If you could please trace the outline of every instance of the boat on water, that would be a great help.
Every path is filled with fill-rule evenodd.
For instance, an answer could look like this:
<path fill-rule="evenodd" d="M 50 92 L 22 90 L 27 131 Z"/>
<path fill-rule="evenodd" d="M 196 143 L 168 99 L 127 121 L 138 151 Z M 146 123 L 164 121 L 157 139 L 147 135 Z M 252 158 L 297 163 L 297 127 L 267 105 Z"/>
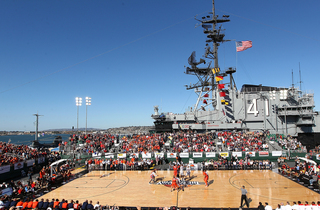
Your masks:
<path fill-rule="evenodd" d="M 55 148 L 59 146 L 59 144 L 61 144 L 63 140 L 61 136 L 55 136 L 55 137 L 53 141 L 54 142 L 48 143 L 42 143 L 38 141 L 40 140 L 33 140 L 31 145 L 30 146 L 30 147 L 35 148 Z"/>
<path fill-rule="evenodd" d="M 292 86 L 293 87 L 284 88 L 250 84 L 245 84 L 239 89 L 237 88 L 234 77 L 237 69 L 233 68 L 220 69 L 218 58 L 218 47 L 225 42 L 230 40 L 224 40 L 225 35 L 221 29 L 221 25 L 230 21 L 229 16 L 224 14 L 220 19 L 215 13 L 215 7 L 214 0 L 212 0 L 212 12 L 198 21 L 204 32 L 207 38 L 205 45 L 205 53 L 200 60 L 196 60 L 196 53 L 192 52 L 188 60 L 189 67 L 186 67 L 185 74 L 196 76 L 198 80 L 195 84 L 186 85 L 186 90 L 194 90 L 197 95 L 197 99 L 195 105 L 185 112 L 180 114 L 166 113 L 159 113 L 159 107 L 154 105 L 154 114 L 150 115 L 154 119 L 155 131 L 159 132 L 191 131 L 204 132 L 228 130 L 236 131 L 249 132 L 256 131 L 295 137 L 306 146 L 313 147 L 320 144 L 320 119 L 319 112 L 315 111 L 314 94 L 302 92 L 299 88 Z M 237 50 L 242 51 L 253 46 L 250 41 L 237 42 Z"/>

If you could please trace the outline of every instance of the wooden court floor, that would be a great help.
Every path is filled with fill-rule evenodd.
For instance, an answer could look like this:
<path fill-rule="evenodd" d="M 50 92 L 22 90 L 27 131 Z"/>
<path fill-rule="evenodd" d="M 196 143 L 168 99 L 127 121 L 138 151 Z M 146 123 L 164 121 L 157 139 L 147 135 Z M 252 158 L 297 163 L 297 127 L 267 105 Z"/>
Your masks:
<path fill-rule="evenodd" d="M 93 171 L 60 187 L 41 197 L 50 199 L 54 198 L 72 200 L 78 200 L 82 203 L 87 199 L 92 200 L 94 205 L 98 200 L 101 205 L 132 206 L 159 207 L 172 206 L 176 205 L 180 207 L 191 207 L 238 208 L 240 204 L 241 193 L 240 189 L 243 184 L 248 191 L 248 198 L 252 199 L 250 207 L 257 207 L 259 202 L 267 202 L 275 209 L 277 204 L 296 201 L 309 202 L 320 200 L 319 194 L 288 179 L 278 174 L 268 170 L 246 170 L 244 171 L 221 170 L 217 171 L 209 171 L 209 187 L 205 188 L 202 172 L 198 171 L 191 172 L 194 176 L 189 186 L 183 191 L 176 191 L 170 192 L 170 187 L 165 185 L 166 181 L 170 181 L 173 175 L 173 171 L 157 171 L 158 177 L 161 181 L 156 184 L 149 184 L 150 176 L 151 171 Z"/>

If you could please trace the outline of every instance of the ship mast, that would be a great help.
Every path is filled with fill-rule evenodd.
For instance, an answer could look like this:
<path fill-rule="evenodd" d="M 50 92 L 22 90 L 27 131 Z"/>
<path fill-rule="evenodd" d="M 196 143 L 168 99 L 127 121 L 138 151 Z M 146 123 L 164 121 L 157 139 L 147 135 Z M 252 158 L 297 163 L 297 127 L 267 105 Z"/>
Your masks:
<path fill-rule="evenodd" d="M 214 64 L 214 68 L 219 68 L 218 61 L 218 44 L 217 42 L 213 42 L 213 48 Z M 212 17 L 214 21 L 212 23 L 213 32 L 213 36 L 216 36 L 217 31 L 216 30 L 216 20 L 217 18 L 215 14 L 215 9 L 214 0 L 212 0 Z M 216 98 L 215 89 L 215 80 L 213 75 L 211 79 L 212 83 L 212 98 Z M 217 103 L 215 103 L 214 102 L 213 107 L 216 108 Z"/>
<path fill-rule="evenodd" d="M 195 113 L 199 110 L 203 110 L 211 104 L 215 110 L 218 104 L 217 85 L 220 83 L 215 81 L 215 76 L 222 76 L 227 74 L 221 74 L 218 62 L 218 48 L 221 43 L 228 40 L 224 40 L 224 36 L 226 35 L 222 33 L 221 25 L 218 29 L 216 24 L 227 22 L 229 22 L 228 15 L 223 15 L 223 17 L 218 19 L 218 15 L 215 15 L 215 7 L 214 0 L 212 0 L 212 13 L 208 15 L 201 18 L 201 20 L 195 19 L 201 23 L 196 26 L 202 26 L 204 29 L 203 33 L 207 36 L 204 59 L 199 60 L 201 61 L 196 61 L 195 56 L 195 52 L 192 53 L 188 60 L 191 67 L 187 67 L 185 73 L 197 76 L 199 81 L 194 84 L 186 85 L 187 90 L 191 89 L 195 89 L 196 94 L 198 94 L 198 98 L 195 106 L 193 112 Z M 206 67 L 198 67 L 198 65 L 208 63 Z M 198 106 L 201 101 L 205 104 L 200 107 L 199 109 Z M 212 61 L 208 62 L 205 59 L 209 59 L 213 60 L 213 65 L 211 66 Z M 208 97 L 210 91 L 211 93 L 211 98 Z M 209 46 L 212 41 L 212 48 Z"/>

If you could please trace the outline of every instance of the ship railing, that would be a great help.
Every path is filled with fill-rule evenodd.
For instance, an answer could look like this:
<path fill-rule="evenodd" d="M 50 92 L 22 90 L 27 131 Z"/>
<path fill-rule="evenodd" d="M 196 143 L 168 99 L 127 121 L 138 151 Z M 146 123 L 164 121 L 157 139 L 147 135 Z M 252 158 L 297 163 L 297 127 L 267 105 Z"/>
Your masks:
<path fill-rule="evenodd" d="M 270 87 L 262 86 L 254 87 L 250 87 L 246 86 L 246 87 L 241 89 L 241 92 L 250 93 L 262 92 L 271 91 L 282 89 L 286 89 L 284 88 L 280 88 Z"/>
<path fill-rule="evenodd" d="M 302 92 L 302 97 L 313 97 L 314 95 L 314 90 L 307 90 Z"/>

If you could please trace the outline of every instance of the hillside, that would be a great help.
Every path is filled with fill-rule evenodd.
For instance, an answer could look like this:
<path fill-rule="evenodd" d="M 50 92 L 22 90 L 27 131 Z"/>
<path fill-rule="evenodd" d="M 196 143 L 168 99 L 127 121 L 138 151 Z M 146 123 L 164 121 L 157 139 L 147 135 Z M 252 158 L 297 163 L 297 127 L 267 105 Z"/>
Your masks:
<path fill-rule="evenodd" d="M 106 132 L 114 134 L 123 134 L 127 135 L 130 134 L 149 133 L 150 130 L 154 129 L 154 126 L 128 126 L 130 127 L 125 127 L 111 128 L 107 129 Z"/>
<path fill-rule="evenodd" d="M 121 127 L 105 129 L 89 128 L 87 128 L 87 132 L 89 133 L 99 131 L 105 132 L 113 134 L 122 134 L 126 135 L 130 134 L 149 133 L 149 131 L 154 129 L 154 126 L 129 126 L 127 127 Z M 62 132 L 67 133 L 74 132 L 77 130 L 67 129 L 48 129 L 50 130 L 45 130 L 40 132 Z M 85 130 L 85 128 L 79 128 L 79 131 L 84 132 Z"/>

